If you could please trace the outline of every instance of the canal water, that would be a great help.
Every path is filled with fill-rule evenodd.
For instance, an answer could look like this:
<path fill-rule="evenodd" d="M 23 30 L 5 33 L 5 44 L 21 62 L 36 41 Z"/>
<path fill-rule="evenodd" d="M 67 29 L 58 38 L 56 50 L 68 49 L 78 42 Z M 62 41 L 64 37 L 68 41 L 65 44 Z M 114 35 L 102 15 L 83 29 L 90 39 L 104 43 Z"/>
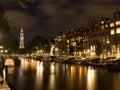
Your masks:
<path fill-rule="evenodd" d="M 119 71 L 109 70 L 106 68 L 96 68 L 88 66 L 82 66 L 78 65 L 66 64 L 50 62 L 43 62 L 32 60 L 30 61 L 22 59 L 21 61 L 21 65 L 16 67 L 10 67 L 9 66 L 7 76 L 5 72 L 3 72 L 3 78 L 6 79 L 9 85 L 12 90 L 120 90 L 120 73 Z"/>

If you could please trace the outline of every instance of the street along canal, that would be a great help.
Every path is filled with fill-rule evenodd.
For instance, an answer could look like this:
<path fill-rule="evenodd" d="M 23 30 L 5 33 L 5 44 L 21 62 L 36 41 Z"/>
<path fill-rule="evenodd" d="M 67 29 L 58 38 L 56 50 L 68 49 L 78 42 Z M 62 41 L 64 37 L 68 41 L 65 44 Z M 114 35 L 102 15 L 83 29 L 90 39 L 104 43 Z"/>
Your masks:
<path fill-rule="evenodd" d="M 5 79 L 6 79 L 9 85 L 12 90 L 120 90 L 120 73 L 119 71 L 109 70 L 106 68 L 96 68 L 89 66 L 82 66 L 78 65 L 66 64 L 50 62 L 42 62 L 33 60 L 29 61 L 24 59 L 21 59 L 21 64 L 20 66 L 10 67 L 8 69 L 8 74 L 7 74 Z M 3 77 L 5 77 L 5 73 L 3 71 Z"/>

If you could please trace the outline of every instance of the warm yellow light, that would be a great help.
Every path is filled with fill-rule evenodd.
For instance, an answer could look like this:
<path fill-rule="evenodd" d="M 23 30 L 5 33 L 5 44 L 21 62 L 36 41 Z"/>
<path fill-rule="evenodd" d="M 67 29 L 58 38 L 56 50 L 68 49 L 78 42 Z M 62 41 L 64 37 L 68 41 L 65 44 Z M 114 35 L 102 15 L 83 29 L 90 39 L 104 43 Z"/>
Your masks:
<path fill-rule="evenodd" d="M 3 47 L 4 46 L 0 46 L 1 50 Z"/>
<path fill-rule="evenodd" d="M 120 34 L 120 28 L 117 28 L 116 31 L 117 34 Z"/>
<path fill-rule="evenodd" d="M 0 51 L 1 52 L 3 52 L 3 50 Z"/>
<path fill-rule="evenodd" d="M 110 23 L 110 27 L 113 27 L 114 25 L 114 23 Z"/>
<path fill-rule="evenodd" d="M 106 43 L 110 43 L 109 37 L 107 35 L 106 39 L 107 37 L 106 42 Z"/>
<path fill-rule="evenodd" d="M 90 51 L 88 48 L 87 52 L 89 53 Z"/>
<path fill-rule="evenodd" d="M 55 48 L 55 51 L 58 51 L 58 48 Z"/>
<path fill-rule="evenodd" d="M 54 63 L 52 63 L 51 66 L 51 73 L 54 73 L 55 69 Z"/>
<path fill-rule="evenodd" d="M 9 50 L 5 50 L 6 54 L 8 51 Z"/>
<path fill-rule="evenodd" d="M 69 43 L 69 40 L 67 40 L 67 43 Z"/>
<path fill-rule="evenodd" d="M 115 33 L 114 29 L 111 29 L 111 35 L 114 35 Z"/>
<path fill-rule="evenodd" d="M 41 54 L 43 51 L 44 50 L 40 50 Z"/>
<path fill-rule="evenodd" d="M 120 21 L 116 21 L 116 25 L 120 25 Z"/>
<path fill-rule="evenodd" d="M 104 24 L 104 21 L 101 21 L 101 24 Z"/>
<path fill-rule="evenodd" d="M 95 45 L 94 45 L 92 46 L 91 47 L 91 51 L 95 51 Z"/>
<path fill-rule="evenodd" d="M 101 26 L 102 30 L 104 30 L 104 26 Z"/>

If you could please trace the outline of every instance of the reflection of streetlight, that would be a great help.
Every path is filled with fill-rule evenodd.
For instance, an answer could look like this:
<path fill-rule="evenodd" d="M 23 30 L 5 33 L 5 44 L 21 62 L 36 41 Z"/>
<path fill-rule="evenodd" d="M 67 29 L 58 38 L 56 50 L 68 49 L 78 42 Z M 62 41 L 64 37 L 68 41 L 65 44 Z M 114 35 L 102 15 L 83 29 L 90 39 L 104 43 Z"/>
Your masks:
<path fill-rule="evenodd" d="M 53 62 L 51 65 L 51 73 L 53 74 L 55 70 L 55 66 Z"/>
<path fill-rule="evenodd" d="M 94 90 L 96 85 L 95 86 L 95 82 L 96 78 L 95 73 L 96 75 L 95 70 L 88 68 L 87 73 L 87 86 L 88 90 Z"/>

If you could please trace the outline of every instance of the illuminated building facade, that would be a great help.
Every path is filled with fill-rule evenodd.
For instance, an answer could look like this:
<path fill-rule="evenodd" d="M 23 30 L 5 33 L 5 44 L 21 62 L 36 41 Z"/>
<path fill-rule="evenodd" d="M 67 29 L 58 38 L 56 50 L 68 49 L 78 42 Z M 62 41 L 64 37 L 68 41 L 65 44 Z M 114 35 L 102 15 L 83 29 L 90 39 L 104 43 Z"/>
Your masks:
<path fill-rule="evenodd" d="M 102 47 L 102 51 L 101 58 L 113 57 L 120 58 L 120 11 L 116 11 L 118 12 L 115 12 L 112 18 L 101 17 L 99 21 L 100 22 L 94 23 L 96 22 L 92 22 L 87 28 L 76 27 L 69 30 L 63 34 L 60 35 L 55 38 L 55 47 L 57 47 L 63 45 L 63 44 L 66 45 L 67 53 L 68 51 L 67 55 L 70 51 L 70 46 L 71 44 L 74 48 L 74 55 L 75 55 L 94 57 L 96 56 L 95 51 L 96 53 L 96 42 L 99 41 Z M 64 38 L 62 37 L 64 36 Z M 60 47 L 59 48 L 60 50 Z"/>

